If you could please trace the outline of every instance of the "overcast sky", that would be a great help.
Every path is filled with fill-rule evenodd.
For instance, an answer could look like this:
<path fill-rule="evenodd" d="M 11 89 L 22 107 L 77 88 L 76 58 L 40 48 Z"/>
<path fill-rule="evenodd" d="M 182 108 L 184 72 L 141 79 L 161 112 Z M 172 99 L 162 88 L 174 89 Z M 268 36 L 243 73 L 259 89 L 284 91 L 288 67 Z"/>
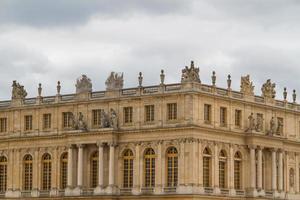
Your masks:
<path fill-rule="evenodd" d="M 43 90 L 43 95 L 56 95 L 56 82 L 60 79 L 62 87 L 62 93 L 75 93 L 75 81 L 81 74 L 85 74 L 92 79 L 93 90 L 103 90 L 105 86 L 105 81 L 110 71 L 124 72 L 125 87 L 137 86 L 139 71 L 143 72 L 144 80 L 144 85 L 153 85 L 159 83 L 160 70 L 164 68 L 167 83 L 179 82 L 182 68 L 193 60 L 200 69 L 200 78 L 203 83 L 211 84 L 211 72 L 215 69 L 217 76 L 217 85 L 225 88 L 227 75 L 231 73 L 234 89 L 239 90 L 240 79 L 241 75 L 250 74 L 255 86 L 256 93 L 261 94 L 261 85 L 270 77 L 277 85 L 277 98 L 282 99 L 282 87 L 287 87 L 290 96 L 292 89 L 300 90 L 300 0 L 254 0 L 250 1 L 236 0 L 99 0 L 0 0 L 0 100 L 10 99 L 12 81 L 16 80 L 25 87 L 30 97 L 36 97 L 38 84 L 42 82 Z"/>

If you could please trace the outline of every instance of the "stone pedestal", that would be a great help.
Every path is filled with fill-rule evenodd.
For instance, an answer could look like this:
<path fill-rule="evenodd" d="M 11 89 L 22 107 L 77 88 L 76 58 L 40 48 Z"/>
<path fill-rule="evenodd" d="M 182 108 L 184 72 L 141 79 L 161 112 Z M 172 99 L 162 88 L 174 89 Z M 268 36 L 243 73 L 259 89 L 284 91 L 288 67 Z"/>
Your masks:
<path fill-rule="evenodd" d="M 57 188 L 52 188 L 50 192 L 50 196 L 58 196 L 59 192 Z"/>
<path fill-rule="evenodd" d="M 31 192 L 31 196 L 34 197 L 39 197 L 39 190 L 37 189 L 33 189 Z"/>
<path fill-rule="evenodd" d="M 247 195 L 251 197 L 257 197 L 259 193 L 258 192 L 255 188 L 251 188 L 247 189 Z"/>
<path fill-rule="evenodd" d="M 82 193 L 82 187 L 75 187 L 77 188 L 73 189 L 72 194 L 74 196 L 80 196 Z"/>
<path fill-rule="evenodd" d="M 65 196 L 73 196 L 73 189 L 71 187 L 67 187 L 65 190 Z"/>
<path fill-rule="evenodd" d="M 134 186 L 132 189 L 132 194 L 135 195 L 140 195 L 141 194 L 141 190 L 139 186 Z"/>
<path fill-rule="evenodd" d="M 213 193 L 219 195 L 217 194 L 221 194 L 221 191 L 219 187 L 214 187 L 214 189 Z"/>
<path fill-rule="evenodd" d="M 109 185 L 109 186 L 105 188 L 105 193 L 111 195 L 120 193 L 119 192 L 118 187 L 114 185 Z"/>
<path fill-rule="evenodd" d="M 99 186 L 101 185 L 97 186 L 94 190 L 94 194 L 96 195 L 100 195 L 105 193 L 105 191 L 103 187 L 104 186 Z"/>
<path fill-rule="evenodd" d="M 5 197 L 8 198 L 17 198 L 21 197 L 21 193 L 20 190 L 16 190 L 8 189 L 5 194 Z"/>

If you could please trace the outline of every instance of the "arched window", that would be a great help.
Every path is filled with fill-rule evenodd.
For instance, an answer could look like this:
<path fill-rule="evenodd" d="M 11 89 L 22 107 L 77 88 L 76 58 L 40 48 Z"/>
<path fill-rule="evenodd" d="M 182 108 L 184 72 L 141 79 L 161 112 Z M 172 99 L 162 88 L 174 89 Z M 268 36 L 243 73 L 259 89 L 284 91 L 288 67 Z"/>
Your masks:
<path fill-rule="evenodd" d="M 144 157 L 144 167 L 145 171 L 144 173 L 145 183 L 145 187 L 154 187 L 155 185 L 155 153 L 153 149 L 151 148 L 147 148 L 149 149 L 146 149 Z"/>
<path fill-rule="evenodd" d="M 50 190 L 51 188 L 51 168 L 52 170 L 51 161 L 51 155 L 47 153 L 43 155 L 42 160 L 42 190 Z"/>
<path fill-rule="evenodd" d="M 167 151 L 167 186 L 170 187 L 176 187 L 178 182 L 178 153 L 176 148 L 174 147 L 170 147 Z"/>
<path fill-rule="evenodd" d="M 67 186 L 67 180 L 68 166 L 67 168 L 68 164 L 68 153 L 66 152 L 62 154 L 60 161 L 60 189 L 65 189 Z"/>
<path fill-rule="evenodd" d="M 32 156 L 28 154 L 29 155 L 25 155 L 23 161 L 23 189 L 27 191 L 32 190 L 32 180 L 33 174 L 32 172 L 33 160 Z"/>
<path fill-rule="evenodd" d="M 227 187 L 226 180 L 226 175 L 227 163 L 227 159 L 226 152 L 223 150 L 221 150 L 219 154 L 219 187 L 221 188 L 225 188 Z"/>
<path fill-rule="evenodd" d="M 206 147 L 203 152 L 203 186 L 206 187 L 211 187 L 211 151 Z"/>
<path fill-rule="evenodd" d="M 123 187 L 126 188 L 132 188 L 133 186 L 133 153 L 130 149 L 126 149 L 123 155 Z"/>
<path fill-rule="evenodd" d="M 0 192 L 2 192 L 2 193 L 6 191 L 7 187 L 7 158 L 5 156 L 1 156 L 0 159 Z"/>
<path fill-rule="evenodd" d="M 92 154 L 91 159 L 91 187 L 94 188 L 98 186 L 98 164 L 99 156 L 98 151 L 96 151 Z"/>
<path fill-rule="evenodd" d="M 241 165 L 242 159 L 241 154 L 240 152 L 236 152 L 235 156 L 234 157 L 234 188 L 239 190 L 240 188 L 241 190 Z"/>

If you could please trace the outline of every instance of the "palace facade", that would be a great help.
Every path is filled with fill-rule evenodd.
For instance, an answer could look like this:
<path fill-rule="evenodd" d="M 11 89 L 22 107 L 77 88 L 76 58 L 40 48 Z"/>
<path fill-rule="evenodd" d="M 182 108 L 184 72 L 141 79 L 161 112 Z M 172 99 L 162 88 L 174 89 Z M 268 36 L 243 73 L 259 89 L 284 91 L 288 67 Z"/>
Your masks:
<path fill-rule="evenodd" d="M 23 86 L 14 81 L 12 87 L 12 100 L 0 102 L 0 198 L 9 198 L 14 199 L 40 197 L 46 199 L 77 199 L 215 199 L 300 199 L 300 106 L 296 102 L 296 91 L 292 95 L 293 102 L 288 102 L 286 88 L 283 94 L 283 100 L 276 100 L 275 84 L 268 80 L 261 88 L 262 94 L 258 96 L 254 94 L 254 87 L 249 75 L 241 77 L 241 91 L 232 91 L 231 86 L 231 78 L 228 74 L 227 88 L 217 88 L 216 83 L 216 75 L 213 71 L 211 85 L 202 84 L 200 80 L 199 70 L 191 61 L 191 66 L 183 68 L 180 83 L 174 84 L 165 84 L 165 73 L 161 70 L 160 83 L 154 86 L 143 86 L 143 74 L 139 74 L 136 88 L 123 89 L 123 74 L 111 73 L 106 82 L 106 91 L 92 92 L 92 82 L 85 74 L 76 81 L 76 94 L 60 95 L 61 85 L 58 81 L 56 96 L 42 96 L 42 88 L 40 83 L 37 98 L 26 98 L 27 93 Z"/>

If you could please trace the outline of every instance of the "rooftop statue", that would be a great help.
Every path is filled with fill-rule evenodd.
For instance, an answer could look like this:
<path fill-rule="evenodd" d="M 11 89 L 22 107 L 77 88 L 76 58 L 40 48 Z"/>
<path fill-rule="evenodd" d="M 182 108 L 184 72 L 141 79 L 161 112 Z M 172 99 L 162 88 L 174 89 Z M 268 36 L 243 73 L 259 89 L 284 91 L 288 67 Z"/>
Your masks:
<path fill-rule="evenodd" d="M 12 86 L 13 87 L 12 92 L 12 99 L 25 99 L 25 98 L 27 95 L 27 93 L 25 89 L 24 90 L 24 86 L 21 85 L 14 80 Z"/>
<path fill-rule="evenodd" d="M 246 95 L 252 95 L 250 96 L 254 95 L 254 88 L 253 83 L 254 82 L 250 81 L 250 75 L 245 75 L 247 76 L 242 76 L 241 79 L 240 92 Z"/>
<path fill-rule="evenodd" d="M 107 79 L 105 83 L 106 84 L 106 88 L 107 90 L 111 90 L 122 89 L 123 87 L 124 80 L 123 79 L 123 73 L 110 72 L 112 73 L 110 75 Z"/>
<path fill-rule="evenodd" d="M 276 93 L 275 88 L 276 84 L 275 83 L 271 83 L 271 79 L 268 79 L 266 83 L 264 83 L 261 89 L 262 93 L 262 96 L 266 98 L 275 98 Z"/>
<path fill-rule="evenodd" d="M 86 76 L 87 75 L 83 75 L 79 78 L 78 78 L 75 87 L 76 85 L 76 93 L 91 92 L 92 92 L 92 86 L 91 79 Z"/>
<path fill-rule="evenodd" d="M 194 62 L 192 61 L 191 60 L 191 64 L 190 69 L 187 65 L 182 71 L 182 75 L 181 80 L 182 83 L 189 82 L 199 82 L 200 84 L 199 72 L 199 68 L 195 68 L 194 66 Z"/>

